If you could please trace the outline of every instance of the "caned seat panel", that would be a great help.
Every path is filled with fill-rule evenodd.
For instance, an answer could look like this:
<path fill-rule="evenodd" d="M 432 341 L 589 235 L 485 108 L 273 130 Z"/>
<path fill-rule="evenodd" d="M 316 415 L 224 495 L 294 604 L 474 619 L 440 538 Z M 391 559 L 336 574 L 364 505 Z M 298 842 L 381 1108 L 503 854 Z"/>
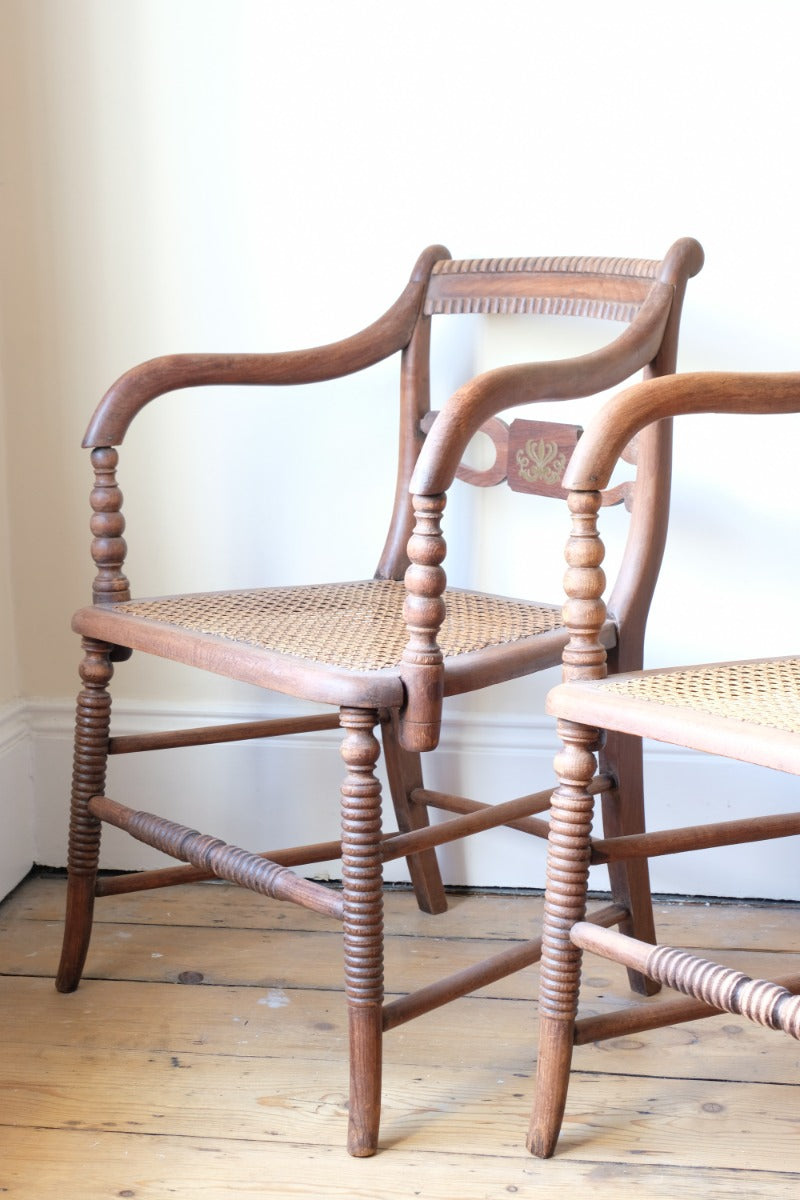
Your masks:
<path fill-rule="evenodd" d="M 800 774 L 800 656 L 718 663 L 623 674 L 596 681 L 575 681 L 555 688 L 548 700 L 548 711 L 564 718 L 660 740 Z"/>
<path fill-rule="evenodd" d="M 119 613 L 224 637 L 286 654 L 353 670 L 377 670 L 398 665 L 409 636 L 401 615 L 406 592 L 402 581 L 370 580 L 344 583 L 209 593 L 125 603 L 116 606 Z M 451 589 L 445 594 L 447 613 L 439 641 L 446 658 L 541 634 L 562 624 L 560 607 L 490 596 L 476 592 Z"/>
<path fill-rule="evenodd" d="M 151 598 L 89 607 L 76 614 L 73 627 L 83 634 L 147 650 L 159 632 L 173 659 L 194 664 L 202 642 L 203 665 L 213 669 L 212 660 L 218 657 L 229 672 L 237 660 L 242 663 L 241 678 L 284 690 L 280 659 L 307 665 L 305 683 L 296 690 L 310 698 L 327 699 L 307 682 L 334 668 L 336 676 L 375 676 L 373 683 L 386 682 L 382 702 L 397 703 L 391 681 L 396 681 L 409 632 L 402 616 L 406 590 L 401 581 L 375 579 L 332 584 L 239 590 Z M 481 655 L 519 649 L 521 643 L 529 642 L 531 656 L 545 663 L 558 662 L 565 635 L 560 607 L 460 589 L 448 589 L 445 594 L 446 616 L 439 638 L 447 669 L 458 675 L 459 660 L 473 672 Z M 448 692 L 466 690 L 457 677 Z M 609 644 L 614 642 L 610 623 L 607 632 Z M 486 678 L 478 668 L 476 680 Z"/>

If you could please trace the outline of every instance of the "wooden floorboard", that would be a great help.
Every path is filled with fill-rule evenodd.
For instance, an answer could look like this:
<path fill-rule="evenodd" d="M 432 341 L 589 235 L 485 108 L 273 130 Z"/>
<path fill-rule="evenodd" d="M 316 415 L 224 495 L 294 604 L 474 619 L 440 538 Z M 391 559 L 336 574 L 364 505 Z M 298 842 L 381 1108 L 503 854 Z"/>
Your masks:
<path fill-rule="evenodd" d="M 329 920 L 220 884 L 101 900 L 86 980 L 73 996 L 57 996 L 51 983 L 59 944 L 64 882 L 56 878 L 29 879 L 0 909 L 0 1028 L 3 1032 L 0 1098 L 0 1194 L 43 1200 L 55 1197 L 215 1198 L 249 1196 L 456 1200 L 565 1197 L 574 1192 L 605 1200 L 637 1187 L 640 1197 L 794 1198 L 800 1193 L 800 1044 L 727 1015 L 577 1049 L 559 1154 L 547 1163 L 532 1159 L 524 1150 L 535 1063 L 537 968 L 532 968 L 387 1034 L 381 1152 L 372 1160 L 352 1160 L 345 1154 L 347 1055 L 339 933 Z M 536 932 L 542 902 L 529 896 L 456 896 L 443 918 L 419 915 L 409 894 L 387 896 L 389 990 L 398 994 Z M 658 904 L 658 927 L 664 939 L 739 964 L 749 944 L 748 964 L 760 973 L 788 971 L 800 910 L 797 906 Z M 623 970 L 602 960 L 586 958 L 582 1011 L 601 1012 L 631 1002 Z M 178 983 L 188 970 L 199 983 Z"/>

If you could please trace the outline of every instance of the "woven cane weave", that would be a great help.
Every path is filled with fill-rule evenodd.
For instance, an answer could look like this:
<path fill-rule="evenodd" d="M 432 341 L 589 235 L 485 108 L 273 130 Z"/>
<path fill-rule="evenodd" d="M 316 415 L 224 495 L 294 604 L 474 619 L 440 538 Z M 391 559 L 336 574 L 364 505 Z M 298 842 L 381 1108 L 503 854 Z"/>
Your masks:
<path fill-rule="evenodd" d="M 115 612 L 168 624 L 180 629 L 218 636 L 232 641 L 338 667 L 367 672 L 398 665 L 409 636 L 401 614 L 406 593 L 403 582 L 374 580 L 362 582 L 198 594 L 114 605 Z M 445 595 L 447 615 L 438 640 L 445 656 L 459 655 L 491 646 L 518 641 L 562 626 L 560 608 L 451 589 Z"/>
<path fill-rule="evenodd" d="M 602 686 L 604 690 L 660 704 L 689 709 L 706 714 L 743 721 L 792 733 L 800 733 L 800 658 L 722 664 L 668 671 L 620 680 L 612 679 Z"/>

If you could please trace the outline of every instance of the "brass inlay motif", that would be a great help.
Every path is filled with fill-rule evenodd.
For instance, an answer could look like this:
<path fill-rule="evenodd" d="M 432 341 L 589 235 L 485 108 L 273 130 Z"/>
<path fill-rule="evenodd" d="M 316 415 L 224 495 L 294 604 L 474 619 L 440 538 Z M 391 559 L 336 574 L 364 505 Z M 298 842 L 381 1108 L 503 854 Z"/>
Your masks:
<path fill-rule="evenodd" d="M 541 438 L 528 440 L 524 448 L 517 451 L 516 460 L 521 477 L 530 483 L 542 482 L 552 485 L 559 484 L 566 468 L 566 455 L 559 451 L 558 443 L 554 441 L 546 442 Z"/>

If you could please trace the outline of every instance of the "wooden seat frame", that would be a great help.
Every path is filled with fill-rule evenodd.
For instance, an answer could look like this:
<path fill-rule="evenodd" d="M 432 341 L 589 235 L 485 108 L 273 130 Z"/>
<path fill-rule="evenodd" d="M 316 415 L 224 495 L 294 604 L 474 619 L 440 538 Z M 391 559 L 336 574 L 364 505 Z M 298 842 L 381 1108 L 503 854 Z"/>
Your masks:
<path fill-rule="evenodd" d="M 595 756 L 605 736 L 646 737 L 800 775 L 800 728 L 786 716 L 787 695 L 800 685 L 798 660 L 769 660 L 611 674 L 599 635 L 604 617 L 603 545 L 598 530 L 600 495 L 626 442 L 653 422 L 691 413 L 800 413 L 800 374 L 689 374 L 642 383 L 613 398 L 589 425 L 565 477 L 574 524 L 566 553 L 568 565 L 566 617 L 571 636 L 564 652 L 564 682 L 548 694 L 547 710 L 557 717 L 563 749 L 555 761 L 559 784 L 552 801 L 539 1002 L 540 1030 L 536 1093 L 528 1147 L 542 1158 L 553 1154 L 566 1106 L 572 1047 L 729 1011 L 800 1038 L 800 972 L 776 981 L 752 979 L 739 971 L 619 931 L 598 928 L 585 914 L 589 865 L 647 859 L 654 856 L 784 837 L 800 833 L 800 813 L 756 816 L 738 820 L 592 840 L 590 833 L 597 766 Z M 582 951 L 590 950 L 684 994 L 577 1021 Z M 747 703 L 740 702 L 737 680 L 746 680 Z M 709 698 L 692 685 L 701 672 Z M 780 673 L 782 692 L 777 696 L 774 680 Z"/>
<path fill-rule="evenodd" d="M 95 897 L 219 877 L 342 919 L 351 1055 L 348 1149 L 355 1155 L 370 1155 L 378 1144 L 382 1032 L 539 959 L 539 938 L 384 1005 L 382 957 L 382 862 L 405 856 L 418 903 L 425 912 L 442 913 L 447 905 L 434 847 L 501 824 L 546 838 L 549 790 L 492 805 L 424 788 L 420 756 L 438 743 L 443 699 L 558 664 L 567 635 L 562 621 L 539 635 L 501 638 L 469 653 L 444 655 L 438 640 L 447 604 L 441 519 L 447 493 L 457 476 L 479 484 L 495 484 L 512 471 L 512 433 L 496 414 L 522 404 L 588 396 L 622 383 L 641 369 L 647 379 L 674 371 L 685 282 L 702 267 L 702 250 L 692 239 L 682 239 L 661 260 L 579 258 L 455 260 L 439 245 L 423 252 L 401 297 L 376 324 L 335 345 L 280 354 L 181 355 L 153 360 L 126 373 L 103 398 L 84 437 L 95 471 L 91 524 L 96 575 L 93 604 L 74 615 L 73 628 L 83 637 L 82 688 L 78 698 L 70 836 L 67 917 L 57 988 L 65 992 L 77 988 L 88 949 Z M 140 409 L 171 390 L 225 384 L 269 386 L 318 382 L 357 372 L 397 352 L 401 354 L 399 463 L 393 515 L 375 579 L 405 581 L 405 649 L 398 663 L 377 670 L 343 669 L 228 638 L 148 620 L 130 608 L 116 449 Z M 336 728 L 343 728 L 342 841 L 254 853 L 118 803 L 104 795 L 107 755 Z M 111 736 L 109 683 L 115 666 L 135 649 L 180 661 L 305 699 L 336 705 L 337 712 L 322 715 L 131 736 Z M 608 345 L 582 357 L 498 368 L 477 377 L 450 397 L 435 420 L 430 414 L 429 355 L 431 317 L 464 312 L 548 312 L 622 320 L 627 328 Z M 662 554 L 667 520 L 671 447 L 669 422 L 662 422 L 637 442 L 635 483 L 607 494 L 608 503 L 633 496 L 630 528 L 612 612 L 601 634 L 617 670 L 640 667 L 645 621 Z M 619 801 L 607 809 L 607 835 L 642 832 L 641 766 L 637 753 L 624 739 L 607 744 L 598 791 L 608 793 L 612 775 Z M 621 863 L 612 868 L 614 903 L 593 919 L 651 939 L 653 927 L 646 863 Z M 185 862 L 183 866 L 113 877 L 98 876 L 100 829 L 106 821 Z M 465 447 L 482 426 L 494 440 L 499 456 L 490 472 L 475 472 L 461 465 Z M 381 827 L 377 727 L 381 732 L 398 833 L 383 834 Z M 291 868 L 341 856 L 342 892 L 303 878 Z M 562 496 L 559 485 L 520 481 L 517 489 Z M 546 445 L 540 425 L 522 428 L 523 445 Z M 451 813 L 449 821 L 430 825 L 431 807 Z M 647 987 L 642 975 L 633 971 L 634 986 Z"/>

